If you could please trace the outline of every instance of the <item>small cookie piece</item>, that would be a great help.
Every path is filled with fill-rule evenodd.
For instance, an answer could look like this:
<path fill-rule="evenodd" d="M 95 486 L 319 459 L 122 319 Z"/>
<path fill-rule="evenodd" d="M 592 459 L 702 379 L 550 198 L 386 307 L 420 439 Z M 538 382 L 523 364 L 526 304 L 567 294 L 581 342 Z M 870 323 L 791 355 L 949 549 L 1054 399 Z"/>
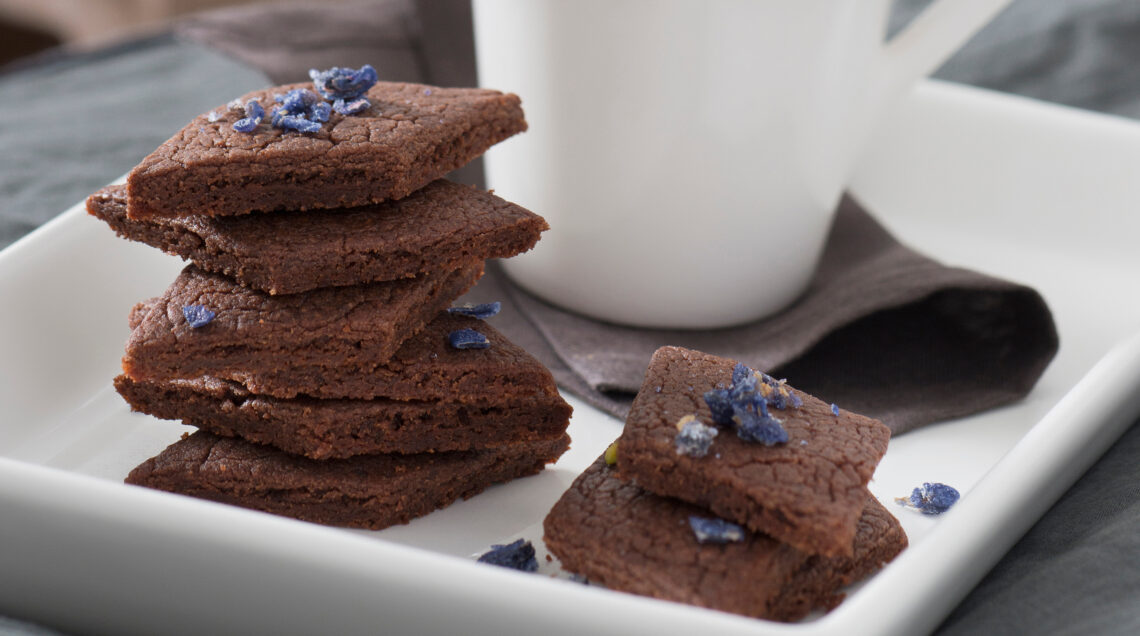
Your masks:
<path fill-rule="evenodd" d="M 187 436 L 132 470 L 125 482 L 328 525 L 374 529 L 400 524 L 481 492 L 490 485 L 537 473 L 567 450 L 570 437 L 520 443 L 488 450 L 407 455 L 375 455 L 319 461 L 287 454 L 279 450 L 233 438 L 219 437 L 200 431 Z"/>
<path fill-rule="evenodd" d="M 257 211 L 300 210 L 355 207 L 404 197 L 478 157 L 494 144 L 527 129 L 519 97 L 491 90 L 468 88 L 442 88 L 410 83 L 377 82 L 365 95 L 371 104 L 363 112 L 347 115 L 335 112 L 312 133 L 283 130 L 263 121 L 249 132 L 238 132 L 233 125 L 247 113 L 223 106 L 196 118 L 139 163 L 127 176 L 128 214 L 133 218 L 192 215 L 221 216 L 239 215 Z M 234 101 L 243 105 L 254 99 L 268 111 L 276 98 L 297 89 L 312 90 L 312 83 L 279 86 L 249 93 Z"/>
<path fill-rule="evenodd" d="M 890 431 L 882 422 L 844 411 L 834 415 L 829 404 L 791 388 L 803 405 L 771 410 L 788 436 L 786 442 L 771 444 L 745 440 L 735 431 L 722 429 L 704 456 L 694 457 L 676 452 L 677 421 L 692 414 L 705 425 L 715 421 L 704 393 L 732 386 L 735 361 L 677 347 L 664 347 L 655 352 L 640 391 L 632 405 L 619 441 L 617 467 L 623 477 L 658 495 L 674 497 L 712 511 L 716 515 L 766 533 L 805 552 L 827 556 L 850 556 L 867 484 L 886 449 Z"/>
<path fill-rule="evenodd" d="M 742 541 L 700 543 L 690 523 L 690 517 L 708 517 L 710 512 L 671 498 L 657 496 L 617 478 L 616 470 L 600 458 L 574 481 L 544 520 L 544 540 L 549 550 L 560 559 L 563 568 L 612 589 L 766 619 L 785 621 L 801 619 L 814 609 L 834 607 L 842 598 L 839 588 L 868 576 L 907 547 L 907 538 L 899 523 L 874 497 L 864 493 L 851 557 L 811 556 L 759 533 L 746 533 Z"/>
<path fill-rule="evenodd" d="M 358 208 L 220 217 L 192 216 L 138 220 L 127 217 L 126 185 L 106 186 L 87 198 L 87 212 L 107 223 L 119 236 L 144 243 L 189 260 L 205 271 L 226 274 L 245 286 L 272 294 L 294 294 L 318 288 L 402 279 L 437 271 L 453 270 L 470 261 L 510 257 L 531 249 L 548 226 L 542 217 L 476 188 L 438 180 L 403 199 Z"/>
<path fill-rule="evenodd" d="M 287 399 L 303 393 L 323 397 L 371 397 L 369 373 L 389 360 L 405 340 L 419 331 L 438 312 L 473 285 L 482 274 L 482 262 L 466 264 L 459 270 L 388 282 L 314 290 L 301 294 L 272 296 L 240 286 L 232 280 L 188 265 L 133 329 L 123 359 L 123 371 L 135 380 L 193 379 L 205 375 L 240 382 L 253 392 Z M 193 328 L 183 314 L 185 306 L 203 306 L 216 314 L 209 324 Z"/>
<path fill-rule="evenodd" d="M 237 437 L 315 459 L 339 458 L 380 453 L 413 453 L 481 449 L 523 442 L 554 439 L 565 433 L 573 409 L 558 395 L 541 394 L 527 399 L 475 405 L 446 401 L 401 401 L 386 399 L 321 399 L 301 397 L 286 400 L 252 394 L 235 382 L 206 377 L 191 380 L 137 381 L 123 374 L 115 378 L 114 386 L 134 410 L 165 419 L 172 419 L 221 436 Z"/>

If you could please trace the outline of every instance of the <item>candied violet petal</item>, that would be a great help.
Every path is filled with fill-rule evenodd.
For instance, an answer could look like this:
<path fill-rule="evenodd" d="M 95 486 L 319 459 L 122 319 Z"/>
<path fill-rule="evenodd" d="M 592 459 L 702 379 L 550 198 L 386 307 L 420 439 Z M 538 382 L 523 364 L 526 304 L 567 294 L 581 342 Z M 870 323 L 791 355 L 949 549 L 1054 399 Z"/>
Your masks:
<path fill-rule="evenodd" d="M 274 108 L 271 114 L 271 122 L 274 127 L 286 130 L 291 130 L 310 133 L 320 131 L 320 123 L 327 121 L 330 113 L 330 106 L 321 100 L 317 94 L 307 89 L 294 89 L 284 94 L 275 95 L 275 99 L 280 105 Z"/>
<path fill-rule="evenodd" d="M 530 542 L 523 539 L 519 539 L 511 543 L 503 545 L 496 544 L 491 546 L 490 550 L 479 557 L 476 561 L 528 572 L 537 572 L 538 566 L 534 547 Z"/>
<path fill-rule="evenodd" d="M 321 128 L 321 124 L 309 120 L 303 116 L 289 114 L 280 108 L 275 108 L 271 117 L 271 123 L 273 127 L 285 130 L 292 130 L 300 132 L 311 133 L 318 132 Z"/>
<path fill-rule="evenodd" d="M 839 407 L 836 404 L 832 403 L 830 407 L 832 414 L 839 417 L 840 411 Z"/>
<path fill-rule="evenodd" d="M 770 405 L 778 409 L 783 410 L 789 408 L 798 408 L 802 406 L 802 400 L 786 384 L 786 380 L 778 380 L 767 374 L 763 373 L 759 373 L 760 380 L 765 386 L 761 388 L 761 392 Z"/>
<path fill-rule="evenodd" d="M 788 434 L 782 426 L 780 421 L 764 412 L 758 413 L 751 411 L 742 411 L 737 413 L 736 420 L 738 437 L 745 441 L 762 443 L 769 446 L 787 442 L 789 438 Z"/>
<path fill-rule="evenodd" d="M 447 311 L 451 314 L 467 316 L 483 320 L 497 315 L 501 309 L 501 304 L 498 300 L 494 302 L 478 304 L 470 303 L 466 303 L 462 305 L 450 307 Z"/>
<path fill-rule="evenodd" d="M 282 108 L 290 114 L 300 114 L 304 113 L 312 106 L 318 103 L 319 99 L 318 95 L 307 89 L 293 89 L 284 94 L 275 95 L 275 101 L 280 104 Z"/>
<path fill-rule="evenodd" d="M 232 127 L 235 131 L 243 133 L 252 133 L 257 128 L 260 123 L 260 121 L 249 118 L 244 118 L 235 122 Z"/>
<path fill-rule="evenodd" d="M 352 99 L 363 94 L 378 81 L 378 75 L 376 71 L 371 65 L 365 64 L 359 69 L 354 69 L 347 67 L 336 67 L 323 71 L 315 69 L 310 69 L 309 74 L 317 91 L 326 99 Z"/>
<path fill-rule="evenodd" d="M 190 327 L 195 328 L 199 328 L 208 324 L 215 318 L 216 314 L 205 306 L 200 304 L 183 306 L 182 311 L 183 315 Z"/>
<path fill-rule="evenodd" d="M 767 374 L 756 372 L 741 363 L 735 363 L 732 372 L 732 384 L 726 389 L 714 389 L 705 393 L 703 397 L 711 412 L 713 423 L 724 426 L 735 426 L 738 436 L 743 440 L 771 445 L 788 441 L 788 434 L 783 428 L 780 420 L 769 415 L 769 405 L 781 409 L 802 406 L 802 400 L 780 380 L 776 380 Z"/>
<path fill-rule="evenodd" d="M 262 121 L 265 115 L 264 109 L 256 99 L 251 99 L 245 104 L 244 111 L 246 116 L 233 124 L 233 129 L 238 132 L 249 133 L 253 132 Z"/>
<path fill-rule="evenodd" d="M 674 439 L 677 454 L 698 458 L 706 456 L 715 438 L 719 432 L 716 428 L 702 424 L 694 415 L 687 415 L 678 422 L 679 429 Z"/>
<path fill-rule="evenodd" d="M 332 105 L 332 109 L 336 112 L 343 115 L 356 115 L 366 110 L 371 106 L 371 102 L 366 97 L 359 97 L 347 102 L 343 99 L 336 99 Z"/>
<path fill-rule="evenodd" d="M 926 482 L 920 487 L 915 487 L 909 497 L 898 497 L 894 500 L 900 505 L 917 509 L 924 514 L 935 515 L 944 513 L 960 499 L 960 492 L 947 484 Z"/>
<path fill-rule="evenodd" d="M 736 374 L 734 371 L 734 380 L 732 385 L 729 390 L 729 396 L 734 405 L 742 408 L 748 405 L 753 405 L 763 400 L 763 396 L 759 392 L 759 381 L 755 374 L 750 373 L 739 380 L 735 379 Z"/>
<path fill-rule="evenodd" d="M 456 349 L 484 349 L 489 347 L 490 343 L 485 335 L 473 329 L 466 328 L 453 331 L 448 336 L 450 345 Z"/>
<path fill-rule="evenodd" d="M 698 543 L 723 543 L 744 541 L 745 531 L 741 526 L 718 518 L 706 518 L 695 516 L 689 516 L 689 523 Z"/>
<path fill-rule="evenodd" d="M 331 106 L 326 102 L 320 102 L 313 105 L 309 110 L 309 118 L 314 121 L 323 123 L 328 121 L 331 113 Z"/>
<path fill-rule="evenodd" d="M 729 390 L 725 389 L 713 389 L 705 393 L 703 397 L 711 412 L 714 423 L 725 426 L 732 426 L 733 409 L 732 402 L 729 396 Z"/>

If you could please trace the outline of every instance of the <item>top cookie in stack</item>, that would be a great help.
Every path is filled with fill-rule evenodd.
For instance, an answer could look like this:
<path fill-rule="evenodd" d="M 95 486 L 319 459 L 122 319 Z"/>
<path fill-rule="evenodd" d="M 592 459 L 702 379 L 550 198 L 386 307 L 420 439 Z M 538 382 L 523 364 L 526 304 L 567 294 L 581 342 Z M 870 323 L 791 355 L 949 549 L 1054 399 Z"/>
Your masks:
<path fill-rule="evenodd" d="M 490 90 L 440 87 L 376 81 L 376 72 L 368 65 L 359 70 L 335 68 L 324 72 L 312 71 L 313 83 L 286 85 L 249 93 L 226 106 L 197 117 L 135 167 L 127 177 L 127 213 L 131 218 L 241 215 L 257 211 L 304 210 L 352 207 L 402 198 L 471 161 L 499 142 L 527 128 L 518 96 Z"/>
<path fill-rule="evenodd" d="M 541 217 L 491 194 L 439 178 L 526 127 L 518 97 L 493 91 L 378 82 L 373 68 L 312 71 L 314 83 L 256 91 L 194 120 L 132 170 L 125 186 L 109 186 L 88 198 L 88 210 L 126 238 L 144 242 L 192 261 L 162 296 L 139 304 L 130 314 L 131 335 L 115 387 L 134 409 L 201 429 L 131 472 L 129 482 L 330 524 L 378 528 L 418 516 L 501 481 L 536 472 L 566 450 L 570 408 L 559 396 L 549 371 L 482 321 L 495 311 L 444 311 L 482 275 L 484 259 L 508 257 L 531 248 L 548 225 Z"/>

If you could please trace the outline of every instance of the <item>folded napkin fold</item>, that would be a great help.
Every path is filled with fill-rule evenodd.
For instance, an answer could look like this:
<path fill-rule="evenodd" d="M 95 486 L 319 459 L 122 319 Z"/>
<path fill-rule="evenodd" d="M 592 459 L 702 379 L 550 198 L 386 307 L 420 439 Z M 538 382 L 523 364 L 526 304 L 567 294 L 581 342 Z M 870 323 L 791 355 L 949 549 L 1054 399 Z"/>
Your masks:
<path fill-rule="evenodd" d="M 622 418 L 640 385 L 652 352 L 662 345 L 680 345 L 735 359 L 788 380 L 790 384 L 842 407 L 883 420 L 897 434 L 936 421 L 967 415 L 1020 399 L 1029 392 L 1058 349 L 1058 338 L 1050 311 L 1039 293 L 1027 287 L 964 269 L 943 265 L 899 243 L 850 195 L 841 201 L 817 272 L 808 290 L 794 305 L 774 317 L 738 327 L 700 331 L 641 329 L 604 323 L 552 306 L 516 287 L 496 265 L 464 300 L 476 302 L 499 300 L 505 304 L 494 325 L 549 366 L 560 384 L 593 405 Z"/>

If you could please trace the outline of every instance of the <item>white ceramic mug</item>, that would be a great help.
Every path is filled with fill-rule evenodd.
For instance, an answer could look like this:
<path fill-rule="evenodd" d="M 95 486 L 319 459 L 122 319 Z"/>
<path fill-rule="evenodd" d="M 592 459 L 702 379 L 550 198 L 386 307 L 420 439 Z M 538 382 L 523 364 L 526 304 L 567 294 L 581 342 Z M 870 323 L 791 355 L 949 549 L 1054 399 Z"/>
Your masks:
<path fill-rule="evenodd" d="M 521 95 L 530 131 L 489 151 L 485 162 L 488 185 L 500 195 L 547 217 L 551 227 L 533 251 L 505 262 L 507 273 L 525 289 L 558 305 L 606 321 L 647 327 L 712 328 L 744 323 L 778 312 L 806 290 L 818 261 L 835 206 L 873 123 L 912 83 L 933 69 L 1010 0 L 937 0 L 897 36 L 883 43 L 891 0 L 473 0 L 479 84 Z"/>

